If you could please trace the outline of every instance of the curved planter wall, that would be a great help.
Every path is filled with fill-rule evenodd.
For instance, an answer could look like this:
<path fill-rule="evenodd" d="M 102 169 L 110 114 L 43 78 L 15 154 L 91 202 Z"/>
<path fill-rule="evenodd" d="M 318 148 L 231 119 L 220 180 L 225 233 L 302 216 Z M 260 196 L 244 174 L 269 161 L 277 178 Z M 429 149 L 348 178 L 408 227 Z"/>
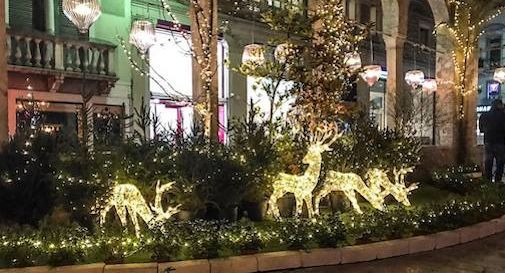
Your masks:
<path fill-rule="evenodd" d="M 500 218 L 451 231 L 447 231 L 425 236 L 419 236 L 403 239 L 380 242 L 370 244 L 351 246 L 335 249 L 316 249 L 308 251 L 286 251 L 208 260 L 197 260 L 163 263 L 128 264 L 120 265 L 106 265 L 102 263 L 96 264 L 59 267 L 54 268 L 46 267 L 36 267 L 13 269 L 1 269 L 0 273 L 167 273 L 171 272 L 180 273 L 250 273 L 289 269 L 334 265 L 364 262 L 435 250 L 469 242 L 505 231 L 505 216 Z M 175 271 L 168 270 L 173 268 Z"/>

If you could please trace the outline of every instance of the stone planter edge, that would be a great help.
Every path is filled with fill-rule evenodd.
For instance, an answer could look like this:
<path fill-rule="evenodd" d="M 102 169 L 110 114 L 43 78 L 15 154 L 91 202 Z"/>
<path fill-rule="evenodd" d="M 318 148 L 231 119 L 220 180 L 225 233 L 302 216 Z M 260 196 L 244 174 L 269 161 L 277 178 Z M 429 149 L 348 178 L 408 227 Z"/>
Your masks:
<path fill-rule="evenodd" d="M 365 262 L 430 251 L 467 243 L 473 241 L 500 233 L 505 231 L 505 215 L 499 218 L 454 230 L 440 232 L 432 234 L 360 245 L 348 246 L 340 248 L 326 248 L 307 250 L 274 252 L 207 260 L 194 260 L 164 263 L 127 264 L 117 265 L 106 265 L 102 263 L 57 267 L 40 266 L 24 268 L 14 268 L 0 269 L 0 273 L 76 273 L 91 272 L 95 273 L 122 272 L 147 273 L 169 273 L 164 270 L 170 267 L 176 268 L 175 273 L 251 273 L 293 269 Z"/>

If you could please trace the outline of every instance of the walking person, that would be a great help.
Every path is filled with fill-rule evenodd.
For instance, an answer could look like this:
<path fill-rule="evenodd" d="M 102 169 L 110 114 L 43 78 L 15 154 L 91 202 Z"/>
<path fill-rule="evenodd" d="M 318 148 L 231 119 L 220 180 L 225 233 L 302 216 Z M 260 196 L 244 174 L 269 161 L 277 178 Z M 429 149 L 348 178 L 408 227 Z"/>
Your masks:
<path fill-rule="evenodd" d="M 493 177 L 493 165 L 496 160 L 496 170 L 494 176 L 494 182 L 501 182 L 504 170 L 505 160 L 505 112 L 503 102 L 498 99 L 493 101 L 490 111 L 481 115 L 479 122 L 479 130 L 484 133 L 485 157 L 484 162 L 485 168 L 484 173 L 484 177 L 491 181 Z"/>

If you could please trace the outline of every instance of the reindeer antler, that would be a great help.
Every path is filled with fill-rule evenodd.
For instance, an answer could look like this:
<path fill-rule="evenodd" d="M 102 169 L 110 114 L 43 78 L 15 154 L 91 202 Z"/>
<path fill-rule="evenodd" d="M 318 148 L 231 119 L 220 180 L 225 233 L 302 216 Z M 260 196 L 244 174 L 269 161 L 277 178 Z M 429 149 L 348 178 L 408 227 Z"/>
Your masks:
<path fill-rule="evenodd" d="M 165 192 L 167 192 L 172 189 L 175 182 L 171 182 L 166 184 L 160 185 L 160 181 L 158 181 L 156 187 L 156 194 L 154 206 L 153 204 L 151 204 L 151 208 L 153 212 L 154 212 L 158 215 L 157 218 L 160 219 L 167 219 L 171 218 L 174 214 L 178 213 L 181 205 L 177 205 L 176 207 L 169 207 L 165 210 L 163 209 L 162 204 L 162 197 Z"/>
<path fill-rule="evenodd" d="M 334 123 L 328 123 L 321 125 L 316 128 L 314 133 L 312 133 L 310 138 L 310 142 L 315 144 L 326 145 L 331 146 L 338 138 L 342 136 L 342 135 L 343 134 L 338 132 L 338 126 Z"/>

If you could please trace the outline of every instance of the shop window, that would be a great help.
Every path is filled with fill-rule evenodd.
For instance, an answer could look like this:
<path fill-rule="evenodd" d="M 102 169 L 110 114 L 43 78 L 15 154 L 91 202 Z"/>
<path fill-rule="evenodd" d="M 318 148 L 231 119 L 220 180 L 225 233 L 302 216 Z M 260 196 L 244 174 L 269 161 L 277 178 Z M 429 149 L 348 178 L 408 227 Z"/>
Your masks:
<path fill-rule="evenodd" d="M 149 53 L 152 77 L 150 82 L 151 100 L 151 115 L 157 119 L 157 124 L 158 128 L 151 128 L 151 135 L 154 136 L 162 130 L 172 131 L 176 132 L 180 135 L 186 135 L 191 133 L 193 128 L 194 114 L 194 110 L 192 104 L 175 99 L 178 97 L 184 97 L 193 100 L 193 88 L 192 83 L 193 79 L 192 64 L 193 59 L 191 55 L 189 34 L 184 34 L 159 28 L 156 31 L 156 38 L 159 43 L 151 48 Z M 225 64 L 225 60 L 228 54 L 228 46 L 224 40 L 220 40 L 218 44 L 218 72 L 217 76 L 219 80 L 219 135 L 222 142 L 226 141 L 227 121 L 228 79 L 228 70 Z"/>
<path fill-rule="evenodd" d="M 269 96 L 265 89 L 272 85 L 271 79 L 265 78 L 247 77 L 247 92 L 249 108 L 252 106 L 256 108 L 262 116 L 266 117 L 270 117 L 271 107 L 271 101 Z M 277 105 L 276 110 L 273 114 L 273 118 L 280 118 L 285 117 L 291 106 L 294 100 L 286 97 L 288 92 L 292 87 L 294 83 L 287 81 L 281 81 L 278 87 L 277 91 L 277 95 L 275 99 L 276 102 L 279 102 L 281 97 L 283 102 L 281 105 Z"/>

